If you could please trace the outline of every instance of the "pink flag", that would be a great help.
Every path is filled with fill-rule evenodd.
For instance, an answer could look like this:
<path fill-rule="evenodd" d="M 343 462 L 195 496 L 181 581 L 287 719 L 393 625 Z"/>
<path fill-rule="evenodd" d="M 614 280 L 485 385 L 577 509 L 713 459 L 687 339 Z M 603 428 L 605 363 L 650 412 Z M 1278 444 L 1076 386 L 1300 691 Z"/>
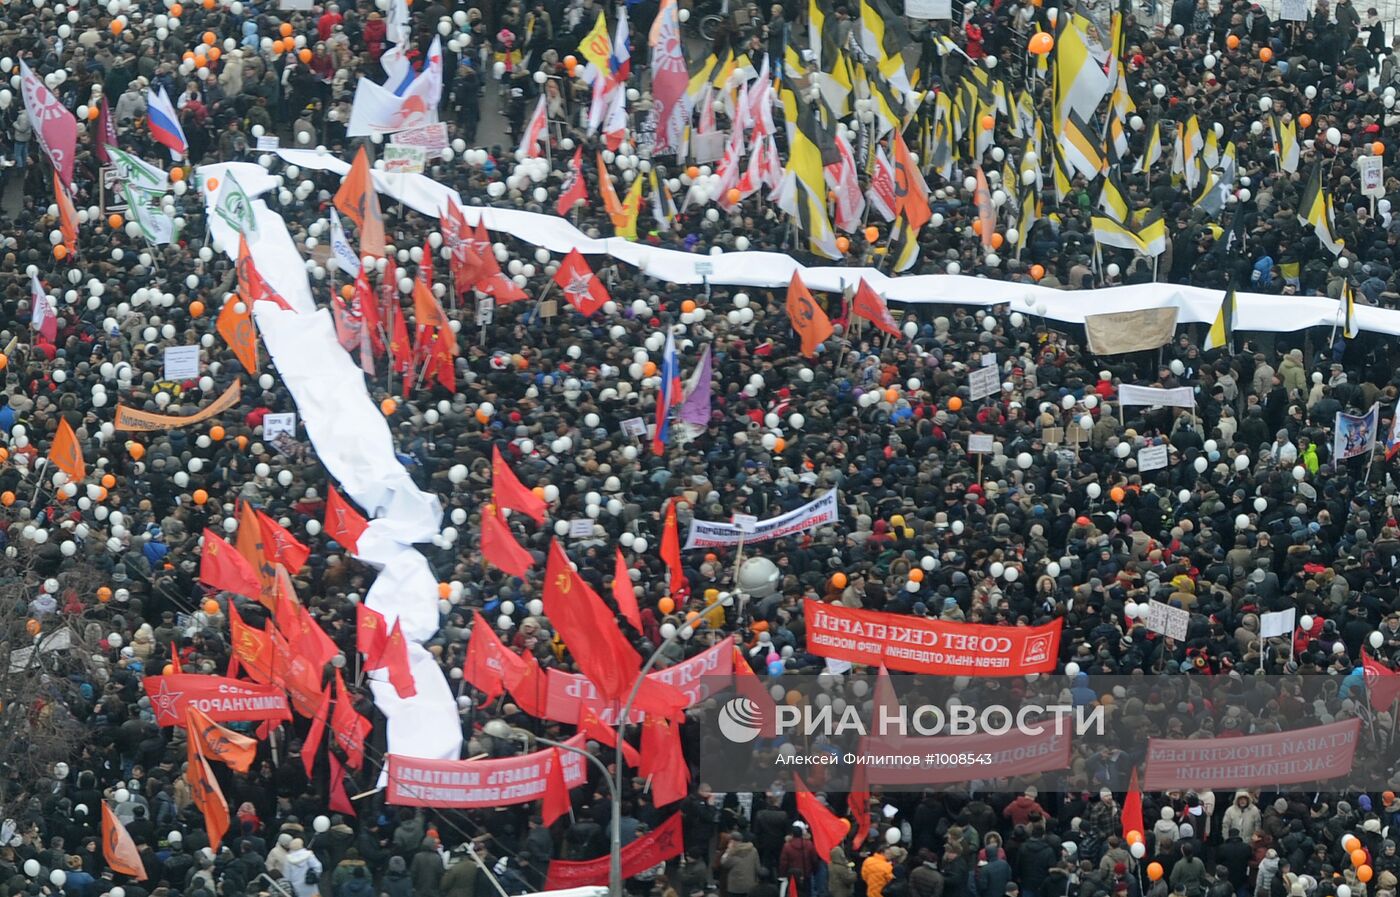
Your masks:
<path fill-rule="evenodd" d="M 541 94 L 534 112 L 523 130 L 521 142 L 517 151 L 529 159 L 540 155 L 538 144 L 539 140 L 544 139 L 548 141 L 546 99 L 545 95 Z"/>
<path fill-rule="evenodd" d="M 682 46 L 677 0 L 663 0 L 650 32 L 653 108 L 651 113 L 655 127 L 654 156 L 677 152 L 684 140 L 688 113 L 683 99 L 690 80 Z"/>
<path fill-rule="evenodd" d="M 21 60 L 21 85 L 26 111 L 33 126 L 35 138 L 50 160 L 63 183 L 71 192 L 73 175 L 77 130 L 76 118 L 65 108 L 37 75 Z"/>
<path fill-rule="evenodd" d="M 108 145 L 117 146 L 117 136 L 113 119 L 105 96 L 101 101 L 96 131 L 94 135 L 94 153 L 97 159 L 104 164 L 109 164 L 111 160 L 107 150 Z"/>
<path fill-rule="evenodd" d="M 862 227 L 865 202 L 860 189 L 855 161 L 851 147 L 845 137 L 838 133 L 836 137 L 836 144 L 840 157 L 840 161 L 825 168 L 827 184 L 835 193 L 835 218 L 837 227 L 849 233 L 854 233 Z"/>

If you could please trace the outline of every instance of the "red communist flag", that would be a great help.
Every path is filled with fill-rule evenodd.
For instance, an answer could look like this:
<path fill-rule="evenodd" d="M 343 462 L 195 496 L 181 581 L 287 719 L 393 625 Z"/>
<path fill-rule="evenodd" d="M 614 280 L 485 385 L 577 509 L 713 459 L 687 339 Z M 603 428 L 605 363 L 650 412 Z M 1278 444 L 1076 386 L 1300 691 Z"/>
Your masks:
<path fill-rule="evenodd" d="M 618 742 L 617 731 L 606 724 L 600 719 L 591 703 L 581 699 L 578 703 L 579 711 L 577 729 L 589 739 L 609 748 L 616 748 Z M 624 739 L 622 743 L 622 751 L 625 762 L 635 768 L 639 765 L 640 757 L 637 751 Z"/>
<path fill-rule="evenodd" d="M 811 827 L 813 842 L 819 857 L 830 857 L 832 849 L 841 845 L 850 829 L 850 822 L 838 816 L 821 802 L 807 787 L 800 776 L 794 775 L 794 781 L 796 788 L 796 807 L 799 814 Z"/>
<path fill-rule="evenodd" d="M 572 655 L 580 671 L 593 682 L 603 696 L 610 700 L 625 700 L 640 671 L 640 659 L 636 651 L 622 634 L 611 613 L 601 599 L 573 569 L 559 542 L 553 540 L 550 549 L 542 595 L 545 613 Z"/>
<path fill-rule="evenodd" d="M 544 499 L 533 492 L 520 481 L 505 460 L 498 447 L 493 447 L 492 480 L 493 499 L 496 505 L 526 514 L 538 524 L 543 524 L 546 515 L 547 505 Z"/>
<path fill-rule="evenodd" d="M 616 548 L 614 576 L 612 586 L 613 596 L 619 612 L 638 632 L 642 630 L 640 612 L 628 566 L 620 548 Z"/>
<path fill-rule="evenodd" d="M 660 556 L 669 569 L 669 594 L 679 608 L 690 598 L 690 587 L 682 565 L 681 552 L 677 515 L 674 498 L 667 503 L 664 519 L 663 535 L 660 547 Z"/>
<path fill-rule="evenodd" d="M 101 801 L 102 817 L 101 822 L 103 854 L 108 866 L 115 872 L 132 877 L 138 881 L 145 881 L 147 877 L 139 851 L 131 837 L 106 801 Z"/>
<path fill-rule="evenodd" d="M 320 705 L 313 715 L 311 726 L 302 747 L 301 754 L 302 763 L 308 779 L 314 779 L 314 768 L 327 725 L 331 707 L 331 692 L 327 688 L 323 693 Z"/>
<path fill-rule="evenodd" d="M 524 578 L 534 564 L 534 560 L 527 550 L 517 543 L 506 522 L 494 506 L 488 504 L 482 508 L 481 549 L 484 560 L 501 570 L 516 577 Z"/>
<path fill-rule="evenodd" d="M 298 540 L 277 522 L 261 511 L 257 511 L 257 517 L 263 539 L 264 553 L 270 563 L 284 565 L 293 575 L 299 572 L 309 556 L 311 550 Z"/>
<path fill-rule="evenodd" d="M 471 248 L 477 253 L 481 263 L 478 278 L 474 285 L 476 289 L 493 297 L 498 305 L 508 304 L 529 298 L 524 290 L 513 280 L 505 275 L 501 270 L 492 245 L 484 225 L 479 222 L 471 240 Z"/>
<path fill-rule="evenodd" d="M 207 761 L 196 747 L 195 739 L 187 739 L 187 765 L 186 774 L 190 789 L 191 799 L 203 816 L 211 850 L 217 855 L 222 838 L 229 828 L 230 819 L 227 803 Z"/>
<path fill-rule="evenodd" d="M 568 302 L 586 316 L 590 316 L 599 310 L 610 297 L 604 285 L 596 276 L 580 252 L 575 248 L 562 260 L 553 280 L 563 291 Z"/>
<path fill-rule="evenodd" d="M 261 585 L 257 572 L 235 548 L 211 530 L 206 527 L 198 580 L 202 583 L 223 591 L 229 591 L 256 600 L 261 593 Z"/>
<path fill-rule="evenodd" d="M 340 670 L 336 669 L 334 674 L 335 704 L 331 720 L 331 727 L 336 741 L 346 756 L 346 764 L 349 768 L 357 770 L 362 767 L 364 758 L 364 744 L 372 729 L 372 724 L 355 710 L 352 697 L 346 690 Z"/>
<path fill-rule="evenodd" d="M 1371 706 L 1375 709 L 1389 709 L 1400 694 L 1400 673 L 1391 670 L 1373 658 L 1363 650 L 1363 663 L 1364 679 L 1369 696 Z"/>
<path fill-rule="evenodd" d="M 1136 767 L 1131 772 L 1130 781 L 1120 814 L 1122 829 L 1122 835 L 1126 836 L 1128 832 L 1136 831 L 1140 834 L 1145 834 L 1143 810 L 1143 800 Z"/>
<path fill-rule="evenodd" d="M 503 673 L 503 682 L 513 701 L 528 715 L 543 718 L 547 716 L 548 702 L 548 690 L 546 676 L 533 654 L 528 652 L 519 655 L 509 652 L 519 663 L 507 663 Z"/>
<path fill-rule="evenodd" d="M 384 643 L 388 636 L 388 627 L 382 615 L 371 609 L 362 602 L 356 608 L 357 617 L 356 638 L 357 650 L 367 658 L 376 657 L 382 651 Z"/>
<path fill-rule="evenodd" d="M 546 789 L 542 804 L 541 814 L 544 825 L 549 826 L 557 819 L 571 810 L 569 790 L 563 775 L 563 760 L 561 752 L 556 748 L 551 751 L 549 761 L 550 766 L 546 782 Z"/>
<path fill-rule="evenodd" d="M 231 651 L 233 658 L 245 668 L 251 678 L 260 683 L 267 684 L 274 682 L 276 676 L 275 665 L 275 656 L 271 638 L 266 632 L 248 625 L 243 619 L 237 608 L 231 601 L 229 609 Z"/>
<path fill-rule="evenodd" d="M 855 314 L 872 322 L 879 330 L 896 337 L 903 337 L 891 316 L 885 300 L 862 278 L 853 298 L 852 310 Z"/>
<path fill-rule="evenodd" d="M 568 170 L 564 184 L 561 186 L 560 195 L 556 204 L 556 211 L 560 217 L 567 217 L 576 205 L 587 201 L 587 191 L 582 169 L 582 146 L 577 148 Z M 606 173 L 601 176 L 606 178 Z"/>
<path fill-rule="evenodd" d="M 186 721 L 187 737 L 195 740 L 197 748 L 207 759 L 219 761 L 238 772 L 247 772 L 256 756 L 257 740 L 232 731 L 209 718 L 209 716 L 192 704 L 186 707 Z"/>
<path fill-rule="evenodd" d="M 643 777 L 651 778 L 653 803 L 659 808 L 684 798 L 687 794 L 690 777 L 689 770 L 682 751 L 679 726 L 658 716 L 648 716 L 642 723 L 642 760 L 639 771 Z"/>
<path fill-rule="evenodd" d="M 411 670 L 406 637 L 402 633 L 400 621 L 396 619 L 379 654 L 367 662 L 366 670 L 386 669 L 389 681 L 400 698 L 408 698 L 416 694 L 416 687 Z"/>
<path fill-rule="evenodd" d="M 328 489 L 324 527 L 325 535 L 356 553 L 358 540 L 368 526 L 367 520 L 356 511 L 340 494 L 332 485 Z"/>
<path fill-rule="evenodd" d="M 505 687 L 504 678 L 506 671 L 514 665 L 522 663 L 519 657 L 508 650 L 479 611 L 474 610 L 472 628 L 463 670 L 463 677 L 466 682 L 484 693 L 486 703 L 493 701 L 501 694 Z"/>

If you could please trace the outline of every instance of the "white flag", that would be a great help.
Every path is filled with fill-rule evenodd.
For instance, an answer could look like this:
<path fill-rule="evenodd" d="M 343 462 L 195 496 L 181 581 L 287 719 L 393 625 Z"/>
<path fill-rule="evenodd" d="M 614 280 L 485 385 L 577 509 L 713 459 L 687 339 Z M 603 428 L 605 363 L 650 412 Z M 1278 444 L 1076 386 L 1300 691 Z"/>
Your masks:
<path fill-rule="evenodd" d="M 332 261 L 343 271 L 353 277 L 359 274 L 361 267 L 360 259 L 346 237 L 336 209 L 330 208 Z"/>

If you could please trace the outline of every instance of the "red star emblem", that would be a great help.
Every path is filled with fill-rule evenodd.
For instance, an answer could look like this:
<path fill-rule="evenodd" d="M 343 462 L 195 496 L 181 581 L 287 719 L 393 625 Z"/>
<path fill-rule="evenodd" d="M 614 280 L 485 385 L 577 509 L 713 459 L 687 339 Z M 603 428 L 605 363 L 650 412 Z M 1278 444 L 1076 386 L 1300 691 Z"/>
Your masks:
<path fill-rule="evenodd" d="M 150 695 L 151 702 L 159 721 L 167 718 L 178 722 L 179 718 L 175 708 L 179 699 L 184 692 L 170 691 L 168 681 L 162 677 L 157 693 Z"/>
<path fill-rule="evenodd" d="M 564 291 L 571 301 L 576 303 L 588 300 L 590 296 L 593 277 L 591 274 L 574 274 L 570 276 L 569 283 L 564 287 Z"/>

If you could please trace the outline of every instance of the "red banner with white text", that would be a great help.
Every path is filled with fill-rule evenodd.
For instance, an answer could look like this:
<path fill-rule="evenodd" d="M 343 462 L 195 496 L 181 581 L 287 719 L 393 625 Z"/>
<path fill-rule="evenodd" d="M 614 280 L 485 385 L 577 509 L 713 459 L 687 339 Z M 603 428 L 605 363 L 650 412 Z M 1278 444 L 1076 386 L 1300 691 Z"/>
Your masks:
<path fill-rule="evenodd" d="M 681 813 L 677 812 L 651 832 L 637 838 L 621 849 L 621 873 L 624 881 L 679 855 L 683 847 Z M 609 857 L 605 855 L 589 861 L 571 861 L 555 860 L 550 863 L 545 888 L 551 891 L 593 885 L 606 885 L 609 877 Z"/>
<path fill-rule="evenodd" d="M 387 775 L 387 802 L 394 805 L 451 808 L 476 808 L 515 805 L 542 799 L 547 789 L 555 755 L 562 759 L 564 784 L 571 789 L 585 783 L 587 776 L 584 758 L 572 752 L 544 749 L 517 756 L 487 760 L 431 760 L 389 753 Z M 587 740 L 581 735 L 577 735 L 563 743 L 572 747 L 582 748 Z"/>
<path fill-rule="evenodd" d="M 732 635 L 693 657 L 667 668 L 647 674 L 649 678 L 677 688 L 688 698 L 688 706 L 695 706 L 710 697 L 712 688 L 722 677 L 727 678 L 733 674 L 733 639 Z M 571 724 L 578 720 L 581 702 L 590 706 L 604 724 L 614 726 L 621 707 L 601 696 L 594 685 L 584 676 L 566 673 L 551 668 L 547 673 L 547 714 L 549 719 Z M 630 715 L 633 722 L 638 722 L 642 716 L 634 710 Z"/>
<path fill-rule="evenodd" d="M 186 719 L 186 709 L 192 706 L 217 722 L 244 721 L 279 721 L 292 719 L 286 693 L 279 687 L 237 680 L 226 677 L 179 673 L 145 678 L 143 684 L 159 726 L 184 726 Z"/>
<path fill-rule="evenodd" d="M 1231 788 L 1242 789 L 1266 786 L 1321 782 L 1348 774 L 1352 769 L 1361 720 L 1354 718 L 1337 723 L 1277 733 L 1227 738 L 1170 740 L 1153 738 L 1149 740 L 1143 784 L 1144 791 L 1194 790 Z"/>
<path fill-rule="evenodd" d="M 891 670 L 929 674 L 977 676 L 1001 676 L 1054 671 L 1063 622 L 1060 618 L 1045 626 L 1027 627 L 996 626 L 950 622 L 898 614 L 852 609 L 807 599 L 803 605 L 808 648 L 816 655 L 872 666 L 884 665 Z"/>

